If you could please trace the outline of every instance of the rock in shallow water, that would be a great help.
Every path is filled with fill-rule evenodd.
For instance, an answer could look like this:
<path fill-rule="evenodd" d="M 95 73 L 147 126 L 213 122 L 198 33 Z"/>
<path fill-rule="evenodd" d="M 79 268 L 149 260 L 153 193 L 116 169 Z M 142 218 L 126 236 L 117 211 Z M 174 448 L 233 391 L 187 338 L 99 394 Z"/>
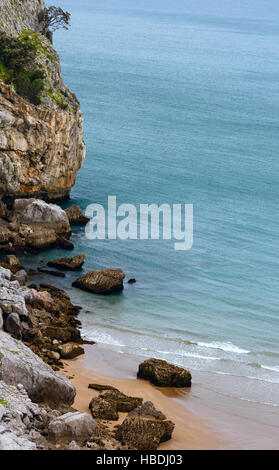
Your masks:
<path fill-rule="evenodd" d="M 85 254 L 80 254 L 73 257 L 68 257 L 50 261 L 47 263 L 49 267 L 53 267 L 59 269 L 66 270 L 70 270 L 72 271 L 80 269 L 84 263 L 85 258 Z"/>
<path fill-rule="evenodd" d="M 82 212 L 79 206 L 75 205 L 72 205 L 72 206 L 66 209 L 65 211 L 68 217 L 69 221 L 71 225 L 81 225 L 79 226 L 86 225 L 89 221 L 90 219 L 85 216 Z"/>
<path fill-rule="evenodd" d="M 152 358 L 145 361 L 139 365 L 139 369 L 137 375 L 138 378 L 142 378 L 148 380 L 157 386 L 166 387 L 191 387 L 191 382 L 192 378 L 190 372 L 182 368 L 169 363 L 163 360 L 156 359 Z"/>
<path fill-rule="evenodd" d="M 89 272 L 80 278 L 73 282 L 73 286 L 93 293 L 98 294 L 106 295 L 120 292 L 124 289 L 123 282 L 125 277 L 125 273 L 120 269 L 103 269 L 101 270 L 94 270 Z"/>

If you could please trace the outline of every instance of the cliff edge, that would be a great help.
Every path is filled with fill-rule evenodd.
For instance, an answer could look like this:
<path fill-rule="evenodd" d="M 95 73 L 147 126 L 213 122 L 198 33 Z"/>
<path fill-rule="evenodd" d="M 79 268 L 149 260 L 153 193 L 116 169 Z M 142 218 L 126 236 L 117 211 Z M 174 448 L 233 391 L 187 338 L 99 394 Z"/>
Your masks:
<path fill-rule="evenodd" d="M 41 33 L 40 12 L 46 8 L 43 0 L 0 0 L 0 152 L 0 198 L 33 197 L 40 198 L 50 201 L 67 199 L 85 157 L 85 147 L 83 137 L 83 120 L 78 100 L 63 82 L 59 57 L 49 40 Z"/>

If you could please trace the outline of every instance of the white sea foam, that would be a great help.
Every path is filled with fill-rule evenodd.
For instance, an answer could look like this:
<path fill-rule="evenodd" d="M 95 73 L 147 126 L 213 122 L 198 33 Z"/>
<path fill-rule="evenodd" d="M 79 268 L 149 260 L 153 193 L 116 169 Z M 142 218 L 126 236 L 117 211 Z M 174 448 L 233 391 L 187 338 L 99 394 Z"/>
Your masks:
<path fill-rule="evenodd" d="M 213 349 L 219 349 L 227 352 L 231 352 L 239 354 L 248 354 L 250 351 L 239 347 L 229 342 L 211 342 L 213 343 L 198 342 L 197 344 L 198 346 Z"/>
<path fill-rule="evenodd" d="M 271 366 L 261 365 L 261 368 L 272 371 L 277 372 L 279 373 L 279 366 Z"/>
<path fill-rule="evenodd" d="M 86 339 L 93 341 L 97 343 L 111 345 L 111 346 L 124 347 L 125 345 L 116 339 L 114 338 L 109 334 L 105 332 L 101 331 L 95 330 L 92 332 L 85 328 L 83 328 L 83 332 Z"/>
<path fill-rule="evenodd" d="M 222 359 L 215 357 L 205 356 L 193 353 L 189 353 L 184 351 L 178 352 L 162 351 L 158 351 L 158 353 L 168 355 L 172 355 L 182 357 L 189 357 L 207 360 L 211 360 L 213 361 L 215 360 L 219 361 Z"/>

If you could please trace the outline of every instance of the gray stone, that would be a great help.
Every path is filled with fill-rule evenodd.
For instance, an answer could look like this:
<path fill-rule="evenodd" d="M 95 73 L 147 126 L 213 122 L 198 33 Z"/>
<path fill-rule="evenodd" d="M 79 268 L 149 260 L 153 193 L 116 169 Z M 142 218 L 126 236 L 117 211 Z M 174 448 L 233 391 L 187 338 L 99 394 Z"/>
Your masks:
<path fill-rule="evenodd" d="M 32 401 L 46 403 L 51 406 L 62 405 L 71 405 L 74 401 L 76 390 L 72 383 L 65 377 L 55 373 L 51 367 L 43 361 L 21 342 L 14 339 L 6 333 L 0 330 L 0 379 L 9 384 L 15 385 L 22 383 L 25 389 Z"/>
<path fill-rule="evenodd" d="M 74 440 L 79 443 L 85 443 L 93 435 L 96 428 L 96 423 L 87 413 L 73 412 L 75 413 L 70 412 L 52 421 L 51 422 L 48 429 L 49 435 L 50 440 L 55 442 L 58 441 L 70 442 Z"/>
<path fill-rule="evenodd" d="M 3 312 L 1 308 L 0 309 L 0 331 L 3 327 Z"/>
<path fill-rule="evenodd" d="M 7 331 L 14 336 L 19 339 L 21 338 L 22 332 L 22 327 L 20 319 L 18 314 L 14 312 L 10 314 L 9 314 L 7 318 L 5 326 Z"/>

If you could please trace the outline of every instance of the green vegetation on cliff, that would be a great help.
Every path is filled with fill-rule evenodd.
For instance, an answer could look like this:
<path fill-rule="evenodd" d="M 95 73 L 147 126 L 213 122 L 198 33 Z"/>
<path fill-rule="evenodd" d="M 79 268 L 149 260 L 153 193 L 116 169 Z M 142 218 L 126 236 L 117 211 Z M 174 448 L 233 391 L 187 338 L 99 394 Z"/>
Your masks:
<path fill-rule="evenodd" d="M 8 36 L 5 32 L 0 32 L 0 78 L 5 82 L 14 86 L 18 94 L 26 98 L 32 103 L 36 105 L 40 104 L 41 102 L 40 94 L 44 87 L 45 72 L 36 68 L 34 70 L 34 65 L 37 52 L 37 48 L 33 38 L 31 38 L 27 35 L 22 35 L 16 38 L 17 37 Z"/>

